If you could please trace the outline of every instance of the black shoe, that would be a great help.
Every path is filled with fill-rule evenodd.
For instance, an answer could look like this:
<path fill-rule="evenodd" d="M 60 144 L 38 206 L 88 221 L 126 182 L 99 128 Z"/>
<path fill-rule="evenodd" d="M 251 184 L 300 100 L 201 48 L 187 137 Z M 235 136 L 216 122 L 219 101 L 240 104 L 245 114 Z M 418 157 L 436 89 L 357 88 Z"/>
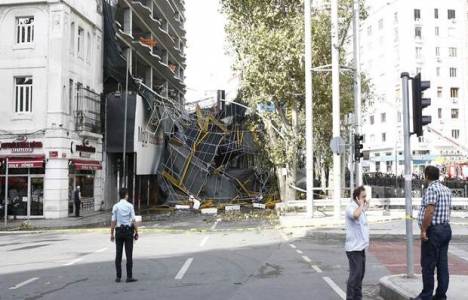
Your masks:
<path fill-rule="evenodd" d="M 137 279 L 133 278 L 128 278 L 127 277 L 126 282 L 134 282 L 139 281 Z"/>
<path fill-rule="evenodd" d="M 117 282 L 121 282 L 121 278 L 117 278 L 116 277 L 115 282 L 119 283 Z"/>

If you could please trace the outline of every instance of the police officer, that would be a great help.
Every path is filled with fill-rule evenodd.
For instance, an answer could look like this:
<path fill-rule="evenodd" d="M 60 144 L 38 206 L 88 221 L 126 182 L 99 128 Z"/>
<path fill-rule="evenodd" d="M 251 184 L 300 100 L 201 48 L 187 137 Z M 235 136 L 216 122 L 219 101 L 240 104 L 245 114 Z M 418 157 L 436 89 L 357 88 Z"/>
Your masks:
<path fill-rule="evenodd" d="M 138 229 L 135 220 L 135 214 L 133 205 L 127 201 L 128 199 L 128 192 L 126 188 L 122 188 L 119 193 L 120 201 L 114 205 L 112 211 L 111 234 L 111 242 L 116 242 L 116 256 L 115 260 L 116 274 L 115 282 L 120 282 L 122 273 L 121 265 L 123 248 L 125 245 L 126 263 L 126 267 L 127 275 L 126 282 L 133 282 L 137 281 L 132 274 L 133 261 L 132 257 L 133 253 L 133 239 L 138 240 Z M 115 236 L 113 235 L 115 230 Z"/>

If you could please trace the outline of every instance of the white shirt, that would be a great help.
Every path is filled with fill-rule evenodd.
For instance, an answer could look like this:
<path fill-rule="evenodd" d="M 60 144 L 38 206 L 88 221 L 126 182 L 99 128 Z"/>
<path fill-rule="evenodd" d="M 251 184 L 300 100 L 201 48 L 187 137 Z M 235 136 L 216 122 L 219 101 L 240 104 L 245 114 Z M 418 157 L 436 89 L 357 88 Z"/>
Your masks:
<path fill-rule="evenodd" d="M 354 219 L 353 215 L 355 210 L 359 207 L 355 201 L 351 201 L 348 205 L 346 209 L 345 215 L 346 223 L 346 236 L 345 249 L 347 252 L 354 251 L 361 251 L 366 249 L 369 245 L 369 230 L 366 215 L 364 209 L 358 219 Z"/>
<path fill-rule="evenodd" d="M 122 225 L 126 225 L 130 226 L 135 219 L 135 214 L 133 205 L 130 203 L 125 199 L 121 199 L 120 201 L 113 206 L 112 213 L 112 221 L 117 221 L 116 226 L 118 227 Z"/>

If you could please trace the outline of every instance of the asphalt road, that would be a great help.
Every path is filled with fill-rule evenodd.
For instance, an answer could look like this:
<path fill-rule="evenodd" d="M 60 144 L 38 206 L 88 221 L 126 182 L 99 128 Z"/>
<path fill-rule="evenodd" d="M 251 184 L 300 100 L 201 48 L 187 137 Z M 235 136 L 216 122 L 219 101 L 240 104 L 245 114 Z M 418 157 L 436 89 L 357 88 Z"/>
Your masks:
<path fill-rule="evenodd" d="M 90 232 L 86 233 L 70 232 L 14 235 L 0 235 L 0 299 L 86 299 L 174 299 L 215 300 L 228 299 L 232 300 L 261 299 L 310 299 L 325 300 L 343 299 L 348 269 L 342 241 L 321 241 L 310 239 L 291 240 L 274 229 L 262 230 L 244 230 L 225 232 L 187 233 L 143 233 L 134 250 L 134 276 L 140 280 L 134 283 L 115 283 L 114 259 L 115 245 L 109 241 L 109 233 Z M 388 269 L 371 250 L 368 254 L 367 271 L 364 283 L 365 299 L 377 299 L 379 278 L 390 273 Z M 125 263 L 123 263 L 123 272 L 125 275 Z M 466 243 L 460 247 L 466 249 Z"/>

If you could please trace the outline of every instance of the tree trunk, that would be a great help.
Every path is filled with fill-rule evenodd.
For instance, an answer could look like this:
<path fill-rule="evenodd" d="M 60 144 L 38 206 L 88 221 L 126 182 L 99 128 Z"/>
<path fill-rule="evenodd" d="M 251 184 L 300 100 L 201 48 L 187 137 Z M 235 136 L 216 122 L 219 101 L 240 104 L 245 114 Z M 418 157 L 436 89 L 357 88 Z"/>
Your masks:
<path fill-rule="evenodd" d="M 298 131 L 298 111 L 297 104 L 298 103 L 294 102 L 291 108 L 291 114 L 292 140 L 288 144 L 289 150 L 288 152 L 292 154 L 291 160 L 288 164 L 287 181 L 286 179 L 287 184 L 286 188 L 287 192 L 287 200 L 296 200 L 297 196 L 297 193 L 295 188 L 297 180 L 297 174 L 298 162 L 297 164 L 298 156 L 298 145 L 297 141 Z"/>
<path fill-rule="evenodd" d="M 287 183 L 286 180 L 286 176 L 283 175 L 284 171 L 283 170 L 285 169 L 278 166 L 275 169 L 277 179 L 278 183 L 278 188 L 280 196 L 282 202 L 286 202 L 287 198 L 286 193 L 286 187 Z"/>

